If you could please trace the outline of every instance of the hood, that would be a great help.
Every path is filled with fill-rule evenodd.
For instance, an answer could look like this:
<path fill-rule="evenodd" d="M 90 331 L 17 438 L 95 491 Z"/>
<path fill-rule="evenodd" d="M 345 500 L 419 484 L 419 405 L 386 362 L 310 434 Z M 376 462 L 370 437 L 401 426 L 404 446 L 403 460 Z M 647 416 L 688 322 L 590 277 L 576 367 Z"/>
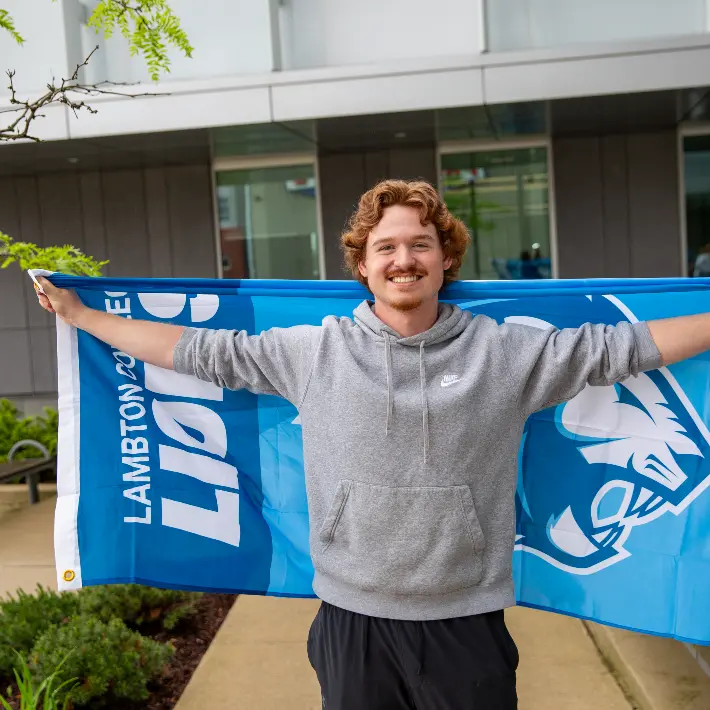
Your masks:
<path fill-rule="evenodd" d="M 458 306 L 446 303 L 439 303 L 438 315 L 437 320 L 432 327 L 422 333 L 404 338 L 384 323 L 374 314 L 372 302 L 364 301 L 354 310 L 354 321 L 365 331 L 380 339 L 387 337 L 400 345 L 420 347 L 423 343 L 428 346 L 449 340 L 459 335 L 468 325 L 472 319 L 472 314 L 466 311 L 462 311 Z"/>
<path fill-rule="evenodd" d="M 429 415 L 426 388 L 425 346 L 444 342 L 453 338 L 460 334 L 472 320 L 472 314 L 461 310 L 458 306 L 439 302 L 438 318 L 434 325 L 422 333 L 404 338 L 380 320 L 373 312 L 373 303 L 364 300 L 354 311 L 354 322 L 364 331 L 378 340 L 383 340 L 385 347 L 385 366 L 387 389 L 387 403 L 385 427 L 385 435 L 388 436 L 392 425 L 395 394 L 393 387 L 391 347 L 392 341 L 402 346 L 417 347 L 419 351 L 420 391 L 422 415 L 422 448 L 425 463 L 428 457 L 429 443 Z"/>

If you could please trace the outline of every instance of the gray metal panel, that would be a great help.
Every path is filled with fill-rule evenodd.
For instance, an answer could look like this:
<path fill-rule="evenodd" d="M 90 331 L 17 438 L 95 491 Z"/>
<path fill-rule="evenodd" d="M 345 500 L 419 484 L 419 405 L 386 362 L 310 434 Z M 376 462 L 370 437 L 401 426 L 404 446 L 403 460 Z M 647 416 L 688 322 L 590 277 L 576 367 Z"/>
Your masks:
<path fill-rule="evenodd" d="M 556 139 L 553 150 L 559 274 L 561 278 L 581 278 L 602 276 L 604 272 L 602 253 L 604 228 L 603 224 L 602 179 L 600 144 L 598 138 Z"/>
<path fill-rule="evenodd" d="M 601 139 L 603 194 L 603 212 L 604 226 L 603 241 L 604 277 L 631 277 L 631 261 L 629 235 L 629 206 L 627 152 L 627 142 L 624 136 L 608 136 Z"/>
<path fill-rule="evenodd" d="M 151 259 L 151 277 L 170 277 L 172 273 L 172 259 L 170 239 L 170 223 L 168 209 L 168 199 L 165 168 L 149 168 L 144 171 L 146 204 L 148 208 L 147 212 L 149 244 Z"/>
<path fill-rule="evenodd" d="M 84 248 L 81 202 L 77 177 L 76 173 L 54 173 L 50 174 L 39 175 L 37 179 L 38 192 L 44 238 L 44 245 L 60 245 L 71 244 L 81 249 Z"/>
<path fill-rule="evenodd" d="M 17 198 L 17 208 L 20 226 L 20 232 L 14 237 L 40 246 L 44 246 L 44 233 L 39 202 L 37 181 L 35 177 L 16 177 L 15 186 Z M 28 321 L 30 326 L 41 327 L 49 327 L 55 318 L 39 307 L 36 302 L 36 295 L 29 279 L 23 279 L 24 296 L 28 305 Z"/>
<path fill-rule="evenodd" d="M 0 396 L 20 394 L 25 394 L 32 391 L 32 378 L 29 335 L 28 331 L 24 329 L 0 329 L 0 366 Z"/>
<path fill-rule="evenodd" d="M 33 378 L 33 392 L 38 393 L 44 393 L 56 391 L 56 343 L 55 330 L 51 328 L 33 328 L 26 332 L 29 334 L 31 350 L 31 366 Z"/>
<path fill-rule="evenodd" d="M 677 276 L 683 273 L 681 262 L 678 168 L 678 145 L 675 131 L 631 135 L 628 139 L 629 173 L 630 194 L 629 198 L 630 220 L 630 236 L 632 252 L 632 275 L 639 277 L 656 277 Z"/>
<path fill-rule="evenodd" d="M 105 224 L 107 244 L 112 276 L 150 276 L 150 267 L 143 184 L 143 173 L 139 170 L 102 172 L 102 190 L 104 198 Z"/>
<path fill-rule="evenodd" d="M 74 243 L 96 259 L 112 259 L 106 274 L 133 276 L 215 276 L 216 271 L 210 167 L 204 164 L 174 167 L 94 172 L 69 171 L 32 176 L 0 179 L 0 228 L 15 238 L 40 244 Z M 56 390 L 56 337 L 53 318 L 39 309 L 29 279 L 14 266 L 0 272 L 0 392 L 0 396 L 51 393 Z M 172 263 L 171 239 L 176 243 L 177 269 Z"/>
<path fill-rule="evenodd" d="M 383 150 L 377 151 L 369 151 L 363 154 L 366 190 L 372 188 L 379 182 L 391 177 L 389 165 L 389 158 L 388 151 Z"/>
<path fill-rule="evenodd" d="M 16 264 L 0 271 L 0 328 L 22 328 L 26 326 L 27 320 L 27 307 L 24 282 L 27 277 L 21 273 Z M 15 186 L 12 179 L 0 179 L 0 230 L 17 240 L 21 240 L 21 232 L 16 200 Z"/>
<path fill-rule="evenodd" d="M 436 186 L 438 181 L 435 146 L 418 148 L 393 149 L 389 150 L 389 177 L 405 179 L 423 179 Z"/>
<path fill-rule="evenodd" d="M 85 253 L 100 261 L 108 259 L 108 251 L 106 239 L 103 197 L 101 181 L 101 176 L 99 172 L 86 172 L 79 175 L 79 185 L 81 200 Z M 110 264 L 103 271 L 105 275 L 110 275 Z"/>
<path fill-rule="evenodd" d="M 172 252 L 173 277 L 213 277 L 217 276 L 216 253 L 216 238 L 214 225 L 210 170 L 207 165 L 169 167 L 165 169 L 168 192 L 168 199 Z"/>
<path fill-rule="evenodd" d="M 344 271 L 342 255 L 340 248 L 340 236 L 351 213 L 356 209 L 358 201 L 365 188 L 365 175 L 362 155 L 357 153 L 319 155 L 319 180 L 320 184 L 325 251 L 326 273 L 327 278 L 334 279 L 348 278 L 349 274 Z"/>

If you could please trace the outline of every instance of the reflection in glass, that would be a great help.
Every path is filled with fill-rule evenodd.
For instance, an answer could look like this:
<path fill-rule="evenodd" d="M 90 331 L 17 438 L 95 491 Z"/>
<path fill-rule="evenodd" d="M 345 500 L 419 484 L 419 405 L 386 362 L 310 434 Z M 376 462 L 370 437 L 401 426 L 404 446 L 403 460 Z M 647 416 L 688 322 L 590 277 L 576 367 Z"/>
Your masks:
<path fill-rule="evenodd" d="M 317 218 L 316 183 L 313 164 L 295 166 L 217 172 L 217 193 L 223 268 L 223 277 L 230 278 L 318 279 L 320 275 Z"/>
<path fill-rule="evenodd" d="M 444 198 L 452 213 L 464 221 L 471 233 L 472 241 L 460 273 L 461 279 L 535 279 L 551 277 L 547 153 L 544 147 L 523 149 L 462 153 L 441 156 L 442 172 L 440 183 Z"/>
<path fill-rule="evenodd" d="M 687 275 L 710 277 L 710 136 L 687 137 L 684 142 L 685 154 L 685 188 L 687 243 Z"/>

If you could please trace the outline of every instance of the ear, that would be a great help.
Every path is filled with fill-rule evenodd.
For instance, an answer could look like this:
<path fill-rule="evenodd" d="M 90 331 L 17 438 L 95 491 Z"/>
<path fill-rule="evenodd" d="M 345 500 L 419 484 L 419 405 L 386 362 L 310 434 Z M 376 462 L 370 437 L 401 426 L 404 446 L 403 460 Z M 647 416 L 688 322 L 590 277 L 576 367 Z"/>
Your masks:
<path fill-rule="evenodd" d="M 358 268 L 360 272 L 361 275 L 365 278 L 367 278 L 367 269 L 366 264 L 364 260 L 358 262 Z"/>
<path fill-rule="evenodd" d="M 451 266 L 453 261 L 451 257 L 446 257 L 443 261 L 443 267 L 444 271 L 448 270 Z"/>

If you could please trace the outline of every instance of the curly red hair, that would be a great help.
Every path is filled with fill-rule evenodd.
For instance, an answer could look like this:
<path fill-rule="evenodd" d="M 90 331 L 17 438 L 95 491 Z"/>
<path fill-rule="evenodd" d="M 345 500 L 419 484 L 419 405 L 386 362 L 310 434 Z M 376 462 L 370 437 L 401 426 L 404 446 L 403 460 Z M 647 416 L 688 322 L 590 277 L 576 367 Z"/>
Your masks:
<path fill-rule="evenodd" d="M 395 205 L 413 207 L 419 210 L 422 225 L 432 223 L 436 228 L 444 255 L 452 260 L 451 266 L 444 273 L 444 286 L 456 280 L 467 248 L 470 241 L 470 235 L 464 223 L 450 213 L 447 206 L 433 186 L 424 181 L 384 180 L 362 195 L 357 209 L 350 218 L 346 229 L 341 236 L 341 243 L 347 267 L 358 281 L 367 286 L 367 280 L 360 272 L 358 266 L 365 258 L 366 245 L 369 234 L 380 221 L 385 208 Z"/>

